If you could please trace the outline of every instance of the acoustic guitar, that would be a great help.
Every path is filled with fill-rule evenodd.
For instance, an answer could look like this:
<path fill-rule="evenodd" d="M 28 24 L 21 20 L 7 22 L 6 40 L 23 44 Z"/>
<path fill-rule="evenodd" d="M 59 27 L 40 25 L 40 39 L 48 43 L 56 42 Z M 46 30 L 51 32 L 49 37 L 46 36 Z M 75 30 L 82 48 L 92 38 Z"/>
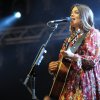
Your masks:
<path fill-rule="evenodd" d="M 53 100 L 64 100 L 64 96 L 62 96 L 62 95 L 64 91 L 65 86 L 67 79 L 71 66 L 71 62 L 72 61 L 68 60 L 66 66 L 63 62 L 64 57 L 62 55 L 59 60 L 58 68 L 57 72 L 54 77 L 53 80 L 53 81 L 50 92 L 49 91 L 49 95 L 52 99 L 53 97 Z M 70 47 L 70 49 L 74 54 L 78 48 L 81 44 L 83 40 L 84 39 L 86 34 L 83 34 L 81 38 L 78 39 L 72 47 Z M 68 50 L 69 43 L 68 41 L 66 48 L 67 47 Z M 76 37 L 75 35 L 74 39 Z M 73 39 L 70 41 L 71 42 Z"/>

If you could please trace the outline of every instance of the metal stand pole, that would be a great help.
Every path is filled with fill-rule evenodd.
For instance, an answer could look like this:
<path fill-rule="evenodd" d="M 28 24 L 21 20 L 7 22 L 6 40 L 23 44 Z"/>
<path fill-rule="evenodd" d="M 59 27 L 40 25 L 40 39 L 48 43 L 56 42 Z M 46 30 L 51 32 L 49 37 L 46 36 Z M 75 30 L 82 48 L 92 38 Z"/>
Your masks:
<path fill-rule="evenodd" d="M 57 29 L 58 24 L 55 24 L 55 27 L 52 28 L 54 28 L 52 33 L 50 34 L 48 39 L 47 40 L 45 44 L 43 44 L 38 52 L 38 54 L 37 54 L 35 59 L 32 64 L 31 70 L 30 71 L 27 75 L 27 76 L 24 81 L 23 83 L 27 88 L 29 91 L 29 93 L 30 91 L 32 95 L 32 99 L 34 100 L 38 100 L 36 95 L 35 92 L 35 82 L 36 78 L 35 73 L 35 66 L 38 65 L 39 66 L 41 62 L 44 57 L 43 54 L 46 53 L 46 48 L 45 50 L 46 46 L 51 38 L 51 37 L 53 34 L 55 30 L 56 29 Z M 27 84 L 29 80 L 30 78 L 31 80 L 32 89 L 30 89 L 27 85 Z M 48 26 L 48 23 L 47 24 Z"/>

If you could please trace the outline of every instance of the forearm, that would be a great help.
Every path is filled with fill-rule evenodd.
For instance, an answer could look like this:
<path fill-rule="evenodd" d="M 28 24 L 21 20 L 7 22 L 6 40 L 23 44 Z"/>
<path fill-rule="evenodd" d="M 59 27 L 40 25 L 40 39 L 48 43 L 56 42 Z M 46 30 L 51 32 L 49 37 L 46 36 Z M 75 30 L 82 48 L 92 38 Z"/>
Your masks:
<path fill-rule="evenodd" d="M 82 68 L 84 70 L 88 70 L 94 67 L 95 67 L 96 64 L 99 63 L 99 56 L 95 55 L 97 56 L 94 56 L 82 55 L 75 54 L 74 57 L 75 55 L 74 60 L 75 64 L 76 63 L 78 67 Z"/>

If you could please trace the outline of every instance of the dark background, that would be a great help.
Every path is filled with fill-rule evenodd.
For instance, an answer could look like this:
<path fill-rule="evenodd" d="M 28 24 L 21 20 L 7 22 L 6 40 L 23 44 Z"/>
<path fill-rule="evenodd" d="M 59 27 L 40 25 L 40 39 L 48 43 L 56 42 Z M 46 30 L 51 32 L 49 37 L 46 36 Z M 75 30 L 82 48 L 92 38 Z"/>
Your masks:
<path fill-rule="evenodd" d="M 0 85 L 0 100 L 32 100 L 32 96 L 30 92 L 28 90 L 23 84 L 24 80 L 32 67 L 32 64 L 42 44 L 45 43 L 49 36 L 49 35 L 52 31 L 52 29 L 47 27 L 46 23 L 51 20 L 63 18 L 69 16 L 70 16 L 70 9 L 72 5 L 76 3 L 80 3 L 88 5 L 93 10 L 95 17 L 95 25 L 99 30 L 100 20 L 100 1 L 98 0 L 70 0 L 0 0 L 0 18 L 1 20 L 12 14 L 12 13 L 16 11 L 20 11 L 22 13 L 22 17 L 11 26 L 11 28 L 18 27 L 18 29 L 11 34 L 8 31 L 9 35 L 8 36 L 7 32 L 5 33 L 0 34 Z M 63 24 L 66 26 L 66 30 L 64 29 L 62 30 L 60 24 L 58 29 L 54 32 L 56 34 L 52 36 L 52 39 L 51 39 L 46 47 L 47 52 L 44 56 L 44 58 L 39 66 L 35 66 L 36 82 L 35 80 L 36 86 L 35 88 L 36 92 L 36 96 L 37 96 L 39 100 L 42 100 L 44 96 L 48 94 L 49 93 L 52 81 L 52 77 L 48 72 L 48 63 L 52 60 L 57 60 L 59 51 L 63 42 L 64 38 L 68 36 L 69 35 L 65 33 L 69 30 L 66 24 Z M 33 31 L 32 36 L 31 36 L 30 32 L 25 32 L 24 37 L 26 34 L 26 40 L 23 41 L 23 37 L 20 41 L 15 42 L 14 36 L 18 36 L 14 33 L 18 32 L 20 27 L 24 27 L 24 29 L 18 34 L 21 35 L 24 31 L 24 30 L 28 28 L 28 26 L 34 26 L 37 28 L 33 28 L 32 33 Z M 9 37 L 13 40 L 10 43 L 6 41 Z M 33 37 L 31 41 L 25 41 L 29 38 L 27 36 Z M 28 87 L 29 85 L 30 89 L 32 88 L 30 84 L 31 84 L 31 80 L 28 81 Z M 41 24 L 45 26 L 43 27 L 37 27 Z M 45 30 L 43 32 L 42 28 L 43 29 Z M 39 36 L 37 39 L 35 38 Z"/>

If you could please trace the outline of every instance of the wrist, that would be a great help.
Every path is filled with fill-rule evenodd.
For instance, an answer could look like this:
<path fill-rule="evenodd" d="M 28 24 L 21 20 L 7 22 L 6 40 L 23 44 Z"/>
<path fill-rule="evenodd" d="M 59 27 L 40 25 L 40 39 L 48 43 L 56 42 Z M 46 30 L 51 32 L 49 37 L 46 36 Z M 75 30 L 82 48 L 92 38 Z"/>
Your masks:
<path fill-rule="evenodd" d="M 74 54 L 73 57 L 74 61 L 78 61 L 79 55 L 78 54 Z"/>

